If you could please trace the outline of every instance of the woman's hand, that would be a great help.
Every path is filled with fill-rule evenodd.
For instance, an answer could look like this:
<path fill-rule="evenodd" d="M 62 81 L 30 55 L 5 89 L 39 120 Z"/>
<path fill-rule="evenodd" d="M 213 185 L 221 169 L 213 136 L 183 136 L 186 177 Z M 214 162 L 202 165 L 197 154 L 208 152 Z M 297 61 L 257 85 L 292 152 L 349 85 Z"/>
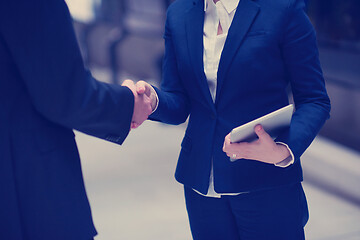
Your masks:
<path fill-rule="evenodd" d="M 253 142 L 249 143 L 248 142 L 232 143 L 230 141 L 230 134 L 226 135 L 224 143 L 223 150 L 230 158 L 238 160 L 239 159 L 249 159 L 271 164 L 276 164 L 282 161 L 290 156 L 290 153 L 286 146 L 281 144 L 276 144 L 267 132 L 263 128 L 261 125 L 257 125 L 254 130 L 257 135 L 259 139 Z"/>
<path fill-rule="evenodd" d="M 125 80 L 122 84 L 122 86 L 128 87 L 133 93 L 134 97 L 134 107 L 132 120 L 131 125 L 131 129 L 136 128 L 142 124 L 148 117 L 152 112 L 153 111 L 152 106 L 152 99 L 145 93 L 145 89 L 140 91 L 137 90 L 137 86 L 135 84 L 132 80 Z"/>

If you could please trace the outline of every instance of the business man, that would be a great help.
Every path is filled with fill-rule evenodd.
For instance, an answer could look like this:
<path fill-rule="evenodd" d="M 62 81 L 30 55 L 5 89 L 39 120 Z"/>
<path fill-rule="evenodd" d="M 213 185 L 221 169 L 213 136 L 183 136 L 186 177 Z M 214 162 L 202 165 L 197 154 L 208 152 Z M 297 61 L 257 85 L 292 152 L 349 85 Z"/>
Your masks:
<path fill-rule="evenodd" d="M 158 109 L 149 117 L 153 120 L 171 124 L 180 124 L 190 116 L 178 162 L 175 177 L 185 188 L 185 198 L 192 233 L 194 240 L 304 240 L 304 227 L 308 219 L 307 202 L 301 185 L 302 177 L 300 157 L 312 141 L 329 115 L 330 105 L 319 62 L 314 29 L 305 13 L 303 0 L 178 0 L 168 8 L 165 32 L 165 50 L 162 89 L 154 89 L 142 81 L 136 85 L 148 93 L 158 94 Z M 258 125 L 254 130 L 260 139 L 251 143 L 230 143 L 228 133 L 234 128 L 289 104 L 287 86 L 291 86 L 296 108 L 289 129 L 285 130 L 275 141 Z M 230 157 L 236 160 L 231 162 Z"/>
<path fill-rule="evenodd" d="M 83 132 L 121 145 L 130 130 L 131 124 L 139 124 L 146 119 L 151 110 L 149 99 L 145 96 L 138 96 L 135 90 L 135 85 L 128 81 L 124 84 L 129 87 L 110 85 L 96 81 L 84 68 L 72 25 L 72 21 L 64 0 L 0 0 L 0 240 L 91 240 L 96 234 L 84 186 L 80 161 L 72 129 L 76 129 Z"/>

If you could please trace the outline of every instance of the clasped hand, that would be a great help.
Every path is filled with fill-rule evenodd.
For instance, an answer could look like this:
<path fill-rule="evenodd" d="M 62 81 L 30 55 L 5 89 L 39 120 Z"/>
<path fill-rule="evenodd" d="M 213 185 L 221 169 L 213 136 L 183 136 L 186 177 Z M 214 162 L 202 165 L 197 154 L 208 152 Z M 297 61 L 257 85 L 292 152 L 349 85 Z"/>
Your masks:
<path fill-rule="evenodd" d="M 275 143 L 269 134 L 265 131 L 261 125 L 257 125 L 254 130 L 258 137 L 258 140 L 250 142 L 231 143 L 230 138 L 230 134 L 226 135 L 223 147 L 223 151 L 231 158 L 235 160 L 242 159 L 247 159 L 260 161 L 266 163 L 273 164 L 277 164 L 288 158 L 291 154 L 285 145 Z"/>
<path fill-rule="evenodd" d="M 155 91 L 150 84 L 143 81 L 140 81 L 135 84 L 132 80 L 125 80 L 121 85 L 127 87 L 133 92 L 134 98 L 134 108 L 131 125 L 132 129 L 139 127 L 148 117 L 152 113 L 155 108 L 157 104 L 157 99 Z"/>

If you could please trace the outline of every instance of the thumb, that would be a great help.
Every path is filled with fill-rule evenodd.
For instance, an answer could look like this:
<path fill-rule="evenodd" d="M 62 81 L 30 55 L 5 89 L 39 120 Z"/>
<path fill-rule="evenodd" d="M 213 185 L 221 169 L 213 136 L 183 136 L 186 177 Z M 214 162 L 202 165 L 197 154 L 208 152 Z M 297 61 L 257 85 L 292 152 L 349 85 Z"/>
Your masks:
<path fill-rule="evenodd" d="M 272 142 L 272 139 L 270 135 L 266 132 L 262 126 L 263 125 L 256 125 L 255 128 L 255 132 L 258 137 L 260 140 L 264 140 L 266 141 L 271 140 Z"/>
<path fill-rule="evenodd" d="M 151 85 L 146 82 L 141 80 L 142 81 L 138 81 L 136 84 L 138 94 L 146 94 L 148 96 L 152 95 L 151 94 L 151 89 L 152 89 Z"/>
<path fill-rule="evenodd" d="M 136 90 L 138 94 L 144 94 L 146 89 L 146 87 L 144 83 L 145 82 L 140 81 L 136 83 Z"/>

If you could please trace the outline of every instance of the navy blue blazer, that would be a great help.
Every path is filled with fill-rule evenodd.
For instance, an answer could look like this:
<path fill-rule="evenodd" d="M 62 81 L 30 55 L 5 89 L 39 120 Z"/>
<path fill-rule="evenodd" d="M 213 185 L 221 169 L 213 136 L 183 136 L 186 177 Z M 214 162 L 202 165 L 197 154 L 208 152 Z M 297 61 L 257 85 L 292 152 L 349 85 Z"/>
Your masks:
<path fill-rule="evenodd" d="M 204 72 L 203 61 L 203 40 L 204 0 L 178 0 L 168 8 L 165 32 L 165 55 L 161 90 L 156 89 L 159 97 L 158 110 L 151 115 L 151 119 L 171 124 L 182 124 L 190 115 L 178 162 L 175 176 L 178 181 L 203 193 L 207 193 L 212 160 L 214 168 L 214 186 L 217 193 L 232 193 L 265 189 L 302 181 L 302 172 L 299 158 L 313 140 L 326 120 L 329 116 L 330 106 L 318 57 L 318 53 L 314 29 L 305 13 L 303 0 L 241 0 L 236 11 L 221 57 L 218 71 L 216 99 L 213 103 Z M 295 155 L 295 163 L 287 168 L 280 168 L 273 165 L 251 160 L 239 160 L 232 163 L 222 150 L 225 136 L 234 128 L 284 106 L 289 103 L 287 90 L 290 84 L 296 108 L 290 128 L 275 140 L 286 143 Z"/>
<path fill-rule="evenodd" d="M 79 157 L 72 129 L 76 129 L 85 133 L 120 144 L 124 141 L 130 129 L 134 100 L 132 92 L 127 88 L 98 82 L 85 70 L 73 29 L 70 15 L 64 0 L 0 0 L 0 240 L 38 240 L 91 239 L 96 233 L 92 220 L 90 208 L 84 186 Z"/>

